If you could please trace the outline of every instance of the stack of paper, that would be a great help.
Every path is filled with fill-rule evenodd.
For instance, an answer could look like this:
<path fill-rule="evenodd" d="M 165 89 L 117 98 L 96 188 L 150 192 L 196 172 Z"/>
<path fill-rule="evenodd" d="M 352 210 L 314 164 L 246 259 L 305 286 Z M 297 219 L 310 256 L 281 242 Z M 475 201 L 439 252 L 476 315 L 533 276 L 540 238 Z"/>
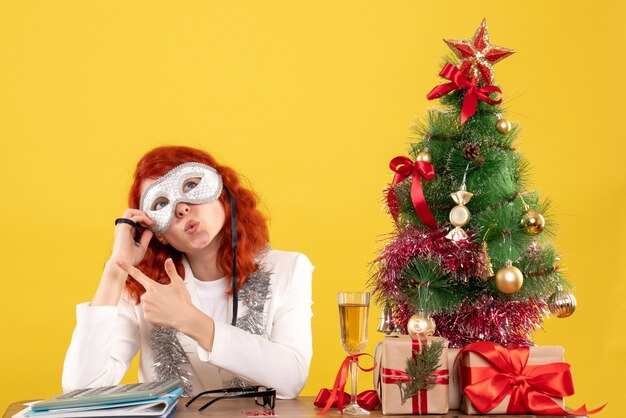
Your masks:
<path fill-rule="evenodd" d="M 165 418 L 172 416 L 179 398 L 182 394 L 183 388 L 177 387 L 157 398 L 131 401 L 98 405 L 71 407 L 38 411 L 34 411 L 31 406 L 37 402 L 30 403 L 27 408 L 14 415 L 13 418 L 38 417 L 70 418 L 101 417 L 142 417 Z"/>

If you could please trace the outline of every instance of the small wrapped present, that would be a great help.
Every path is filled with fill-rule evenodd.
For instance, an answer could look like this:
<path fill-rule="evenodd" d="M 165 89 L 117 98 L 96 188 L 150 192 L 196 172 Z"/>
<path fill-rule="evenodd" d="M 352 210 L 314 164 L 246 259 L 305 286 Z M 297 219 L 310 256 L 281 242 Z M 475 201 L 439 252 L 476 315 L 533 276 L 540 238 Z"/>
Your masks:
<path fill-rule="evenodd" d="M 574 394 L 574 384 L 569 364 L 563 362 L 564 352 L 562 347 L 557 346 L 506 348 L 496 343 L 483 341 L 470 344 L 462 349 L 458 355 L 459 371 L 463 396 L 460 407 L 466 414 L 523 414 L 552 415 L 585 415 L 599 412 L 603 407 L 588 412 L 584 406 L 575 411 L 565 411 L 563 397 Z"/>
<path fill-rule="evenodd" d="M 376 362 L 375 384 L 381 400 L 383 414 L 415 414 L 446 413 L 448 409 L 448 341 L 438 337 L 427 337 L 413 338 L 407 335 L 399 336 L 385 336 L 382 345 L 382 349 L 377 349 L 376 357 L 380 360 Z"/>
<path fill-rule="evenodd" d="M 448 389 L 449 393 L 449 409 L 454 410 L 460 409 L 462 395 L 461 388 L 460 380 L 459 375 L 454 373 L 459 371 L 455 367 L 455 362 L 459 353 L 462 350 L 458 349 L 448 348 L 448 368 L 450 376 L 449 387 Z"/>

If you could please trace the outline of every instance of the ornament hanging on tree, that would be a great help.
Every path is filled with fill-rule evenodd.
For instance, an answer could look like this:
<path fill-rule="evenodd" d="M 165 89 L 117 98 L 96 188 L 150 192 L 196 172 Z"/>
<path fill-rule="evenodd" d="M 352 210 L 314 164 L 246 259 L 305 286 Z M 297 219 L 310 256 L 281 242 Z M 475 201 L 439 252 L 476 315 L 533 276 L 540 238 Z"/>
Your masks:
<path fill-rule="evenodd" d="M 522 273 L 517 267 L 513 266 L 511 261 L 507 261 L 505 265 L 497 271 L 495 278 L 495 282 L 496 286 L 500 292 L 508 294 L 515 293 L 522 287 L 524 278 Z"/>
<path fill-rule="evenodd" d="M 391 313 L 391 308 L 387 303 L 382 309 L 382 314 L 381 321 L 377 329 L 378 332 L 384 333 L 388 335 L 392 334 L 396 329 Z"/>
<path fill-rule="evenodd" d="M 480 275 L 481 279 L 486 281 L 494 277 L 494 272 L 490 257 L 489 258 L 487 243 L 483 240 L 482 247 L 481 258 L 482 258 L 484 266 L 482 270 Z"/>
<path fill-rule="evenodd" d="M 427 149 L 423 151 L 418 153 L 416 157 L 416 161 L 423 161 L 430 164 L 431 162 L 432 164 L 432 158 L 430 154 Z"/>
<path fill-rule="evenodd" d="M 490 231 L 497 224 L 493 223 L 495 224 L 491 224 L 483 236 L 481 252 L 482 269 L 480 273 L 481 279 L 487 281 L 495 276 L 492 263 L 488 251 L 488 246 L 486 241 Z"/>
<path fill-rule="evenodd" d="M 466 188 L 465 182 L 467 171 L 467 167 L 460 190 L 450 195 L 457 205 L 450 212 L 449 217 L 450 223 L 455 227 L 445 237 L 453 241 L 459 241 L 467 238 L 467 234 L 461 227 L 467 225 L 470 219 L 470 213 L 465 205 L 470 201 L 473 196 L 473 193 L 467 191 Z"/>
<path fill-rule="evenodd" d="M 471 144 L 467 144 L 463 149 L 463 152 L 464 158 L 470 161 L 475 161 L 479 159 L 480 157 L 480 147 L 473 143 L 469 143 Z"/>
<path fill-rule="evenodd" d="M 391 170 L 396 173 L 388 192 L 387 198 L 388 206 L 395 221 L 398 222 L 399 208 L 394 191 L 394 187 L 401 181 L 410 176 L 412 176 L 410 194 L 414 209 L 423 224 L 432 229 L 436 229 L 438 225 L 429 208 L 423 193 L 422 183 L 422 179 L 427 181 L 434 179 L 435 174 L 430 155 L 426 149 L 418 154 L 415 163 L 407 157 L 399 156 L 392 159 L 389 166 Z"/>
<path fill-rule="evenodd" d="M 413 337 L 417 337 L 419 334 L 423 334 L 427 336 L 430 336 L 434 334 L 436 327 L 435 323 L 432 317 L 428 316 L 422 310 L 418 310 L 418 312 L 412 316 L 409 320 L 407 324 L 407 330 L 409 334 Z"/>
<path fill-rule="evenodd" d="M 462 41 L 447 39 L 443 40 L 452 50 L 462 62 L 460 68 L 461 72 L 468 75 L 469 77 L 481 80 L 487 84 L 493 83 L 494 64 L 516 52 L 515 50 L 505 48 L 490 44 L 486 19 L 483 20 L 472 38 Z"/>
<path fill-rule="evenodd" d="M 510 121 L 502 118 L 500 114 L 497 114 L 496 130 L 500 133 L 502 134 L 506 134 L 510 132 L 512 127 L 512 125 Z"/>
<path fill-rule="evenodd" d="M 528 205 L 524 205 L 524 212 L 520 221 L 521 227 L 527 232 L 532 235 L 536 235 L 540 234 L 543 230 L 545 226 L 545 220 L 541 213 L 531 209 Z"/>
<path fill-rule="evenodd" d="M 562 290 L 560 284 L 557 288 L 556 292 L 551 295 L 548 300 L 548 307 L 551 313 L 555 316 L 559 318 L 563 318 L 568 317 L 573 314 L 576 308 L 576 299 L 573 294 L 567 291 Z"/>
<path fill-rule="evenodd" d="M 545 226 L 545 220 L 542 214 L 534 210 L 530 209 L 530 207 L 524 200 L 520 193 L 520 197 L 523 203 L 523 210 L 524 212 L 520 220 L 520 225 L 525 231 L 531 235 L 536 235 L 540 234 L 543 230 Z"/>

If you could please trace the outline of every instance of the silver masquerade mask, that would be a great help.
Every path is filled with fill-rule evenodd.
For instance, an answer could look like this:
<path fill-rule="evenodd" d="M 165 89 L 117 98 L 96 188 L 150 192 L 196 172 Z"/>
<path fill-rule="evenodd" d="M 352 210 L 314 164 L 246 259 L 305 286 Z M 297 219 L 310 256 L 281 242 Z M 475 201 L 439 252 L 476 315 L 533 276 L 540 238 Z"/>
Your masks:
<path fill-rule="evenodd" d="M 216 170 L 202 163 L 192 162 L 182 164 L 174 168 L 148 187 L 142 194 L 139 207 L 155 223 L 149 227 L 154 233 L 163 233 L 168 229 L 175 216 L 175 210 L 178 203 L 201 204 L 215 201 L 221 194 L 223 186 L 221 177 Z"/>

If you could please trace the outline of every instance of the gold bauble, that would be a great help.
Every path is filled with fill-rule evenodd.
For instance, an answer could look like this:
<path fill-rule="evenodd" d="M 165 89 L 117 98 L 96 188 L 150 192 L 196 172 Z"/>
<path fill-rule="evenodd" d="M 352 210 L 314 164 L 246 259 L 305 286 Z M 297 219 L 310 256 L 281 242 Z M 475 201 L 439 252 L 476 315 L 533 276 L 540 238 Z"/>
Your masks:
<path fill-rule="evenodd" d="M 502 134 L 506 134 L 509 133 L 512 127 L 511 122 L 505 119 L 499 119 L 496 124 L 496 128 L 498 132 Z"/>
<path fill-rule="evenodd" d="M 528 233 L 532 235 L 536 235 L 540 234 L 543 230 L 545 226 L 545 220 L 541 213 L 531 209 L 524 212 L 520 221 L 521 227 L 525 229 Z"/>
<path fill-rule="evenodd" d="M 423 161 L 429 163 L 431 163 L 431 156 L 429 152 L 427 151 L 423 151 L 417 154 L 416 161 Z"/>
<path fill-rule="evenodd" d="M 516 267 L 512 265 L 508 264 L 496 271 L 495 282 L 496 286 L 500 292 L 510 294 L 518 291 L 522 287 L 523 283 L 523 275 L 521 271 Z"/>
<path fill-rule="evenodd" d="M 410 336 L 415 337 L 419 334 L 423 334 L 429 336 L 433 335 L 435 331 L 436 326 L 434 320 L 430 317 L 422 312 L 418 312 L 410 318 L 407 324 L 407 329 Z"/>
<path fill-rule="evenodd" d="M 573 294 L 567 291 L 564 291 L 559 288 L 556 292 L 549 297 L 548 302 L 548 307 L 551 313 L 555 316 L 559 318 L 563 318 L 568 317 L 573 314 L 576 308 L 576 299 Z"/>

